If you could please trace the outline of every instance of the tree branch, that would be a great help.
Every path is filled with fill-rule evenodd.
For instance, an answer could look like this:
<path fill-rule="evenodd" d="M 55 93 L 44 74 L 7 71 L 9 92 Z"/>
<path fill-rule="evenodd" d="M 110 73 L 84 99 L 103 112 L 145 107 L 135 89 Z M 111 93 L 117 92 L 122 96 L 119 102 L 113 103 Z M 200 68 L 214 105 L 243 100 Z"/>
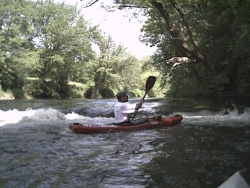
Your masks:
<path fill-rule="evenodd" d="M 172 70 L 177 66 L 182 64 L 186 64 L 197 63 L 196 59 L 195 58 L 181 57 L 173 57 L 173 58 L 166 60 L 166 64 L 168 65 L 173 64 L 171 70 Z"/>
<path fill-rule="evenodd" d="M 91 6 L 99 1 L 100 0 L 93 0 L 89 2 L 88 3 L 85 7 L 82 8 L 86 8 Z M 84 0 L 80 0 L 82 1 Z"/>
<path fill-rule="evenodd" d="M 204 59 L 204 57 L 203 53 L 202 53 L 200 48 L 196 40 L 195 40 L 191 30 L 188 23 L 187 22 L 185 18 L 184 14 L 181 10 L 177 5 L 177 3 L 173 0 L 170 1 L 171 3 L 175 8 L 179 14 L 182 20 L 184 25 L 187 30 L 187 32 L 191 40 L 191 42 L 195 48 L 196 50 L 192 52 L 195 52 L 200 59 Z"/>

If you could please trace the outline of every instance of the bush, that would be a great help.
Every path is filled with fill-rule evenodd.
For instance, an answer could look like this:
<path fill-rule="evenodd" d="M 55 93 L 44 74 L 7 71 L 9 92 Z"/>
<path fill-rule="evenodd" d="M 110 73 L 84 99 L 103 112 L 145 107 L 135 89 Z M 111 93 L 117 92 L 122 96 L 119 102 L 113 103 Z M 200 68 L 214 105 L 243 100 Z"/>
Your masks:
<path fill-rule="evenodd" d="M 113 90 L 112 90 L 108 88 L 105 88 L 100 91 L 100 96 L 101 94 L 102 98 L 114 98 L 115 95 L 114 94 Z"/>

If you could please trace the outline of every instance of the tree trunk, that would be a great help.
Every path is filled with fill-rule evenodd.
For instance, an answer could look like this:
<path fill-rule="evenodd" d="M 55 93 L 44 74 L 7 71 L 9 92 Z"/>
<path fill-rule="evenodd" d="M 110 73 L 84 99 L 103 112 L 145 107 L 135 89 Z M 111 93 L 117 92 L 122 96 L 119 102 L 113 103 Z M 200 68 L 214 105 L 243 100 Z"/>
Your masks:
<path fill-rule="evenodd" d="M 190 28 L 185 18 L 185 16 L 181 10 L 176 4 L 174 0 L 170 0 L 170 2 L 175 9 L 179 14 L 182 19 L 183 24 L 185 27 L 187 31 L 189 38 L 190 43 L 188 43 L 181 31 L 177 30 L 174 26 L 173 22 L 168 12 L 164 7 L 163 4 L 155 0 L 151 0 L 150 3 L 158 10 L 160 14 L 164 19 L 166 24 L 166 28 L 169 33 L 172 40 L 172 43 L 181 54 L 179 55 L 184 56 L 186 56 L 186 54 L 189 54 L 189 57 L 195 58 L 197 63 L 199 62 L 203 64 L 206 68 L 214 74 L 218 74 L 218 71 L 213 63 L 209 61 L 199 46 L 197 41 L 195 41 L 194 37 Z"/>
<path fill-rule="evenodd" d="M 102 88 L 103 84 L 104 85 L 106 78 L 106 72 L 97 72 L 97 73 L 94 79 L 95 83 L 95 85 L 92 90 L 91 93 L 91 98 L 97 98 L 97 94 L 99 93 Z"/>

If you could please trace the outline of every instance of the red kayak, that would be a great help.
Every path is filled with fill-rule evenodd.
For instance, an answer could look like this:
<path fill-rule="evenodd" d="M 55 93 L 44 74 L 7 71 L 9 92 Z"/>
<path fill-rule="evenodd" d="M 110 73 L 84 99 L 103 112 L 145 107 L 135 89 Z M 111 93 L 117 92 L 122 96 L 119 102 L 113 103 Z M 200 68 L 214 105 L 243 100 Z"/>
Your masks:
<path fill-rule="evenodd" d="M 152 129 L 163 128 L 170 127 L 176 125 L 182 121 L 183 117 L 180 115 L 173 115 L 175 116 L 163 117 L 159 116 L 155 116 L 151 118 L 144 119 L 143 122 L 139 122 L 143 119 L 139 119 L 136 124 L 136 120 L 135 119 L 135 124 L 131 125 L 132 124 L 114 125 L 116 124 L 110 125 L 112 124 L 103 125 L 99 126 L 95 125 L 83 125 L 79 123 L 74 123 L 69 125 L 69 128 L 73 131 L 77 133 L 87 134 L 102 133 L 106 133 L 122 131 L 131 131 L 135 130 Z"/>

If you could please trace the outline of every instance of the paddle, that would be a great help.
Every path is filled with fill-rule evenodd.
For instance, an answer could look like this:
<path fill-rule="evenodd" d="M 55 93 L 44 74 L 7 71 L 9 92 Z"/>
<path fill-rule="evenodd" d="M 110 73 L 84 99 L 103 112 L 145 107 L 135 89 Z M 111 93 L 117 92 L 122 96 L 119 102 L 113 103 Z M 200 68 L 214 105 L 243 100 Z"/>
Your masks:
<path fill-rule="evenodd" d="M 153 76 L 149 76 L 146 82 L 145 91 L 145 93 L 142 99 L 143 102 L 144 100 L 144 99 L 149 90 L 154 86 L 156 79 L 157 78 Z M 138 110 L 135 110 L 134 113 L 134 115 L 132 119 L 133 120 L 136 115 L 136 114 Z"/>

